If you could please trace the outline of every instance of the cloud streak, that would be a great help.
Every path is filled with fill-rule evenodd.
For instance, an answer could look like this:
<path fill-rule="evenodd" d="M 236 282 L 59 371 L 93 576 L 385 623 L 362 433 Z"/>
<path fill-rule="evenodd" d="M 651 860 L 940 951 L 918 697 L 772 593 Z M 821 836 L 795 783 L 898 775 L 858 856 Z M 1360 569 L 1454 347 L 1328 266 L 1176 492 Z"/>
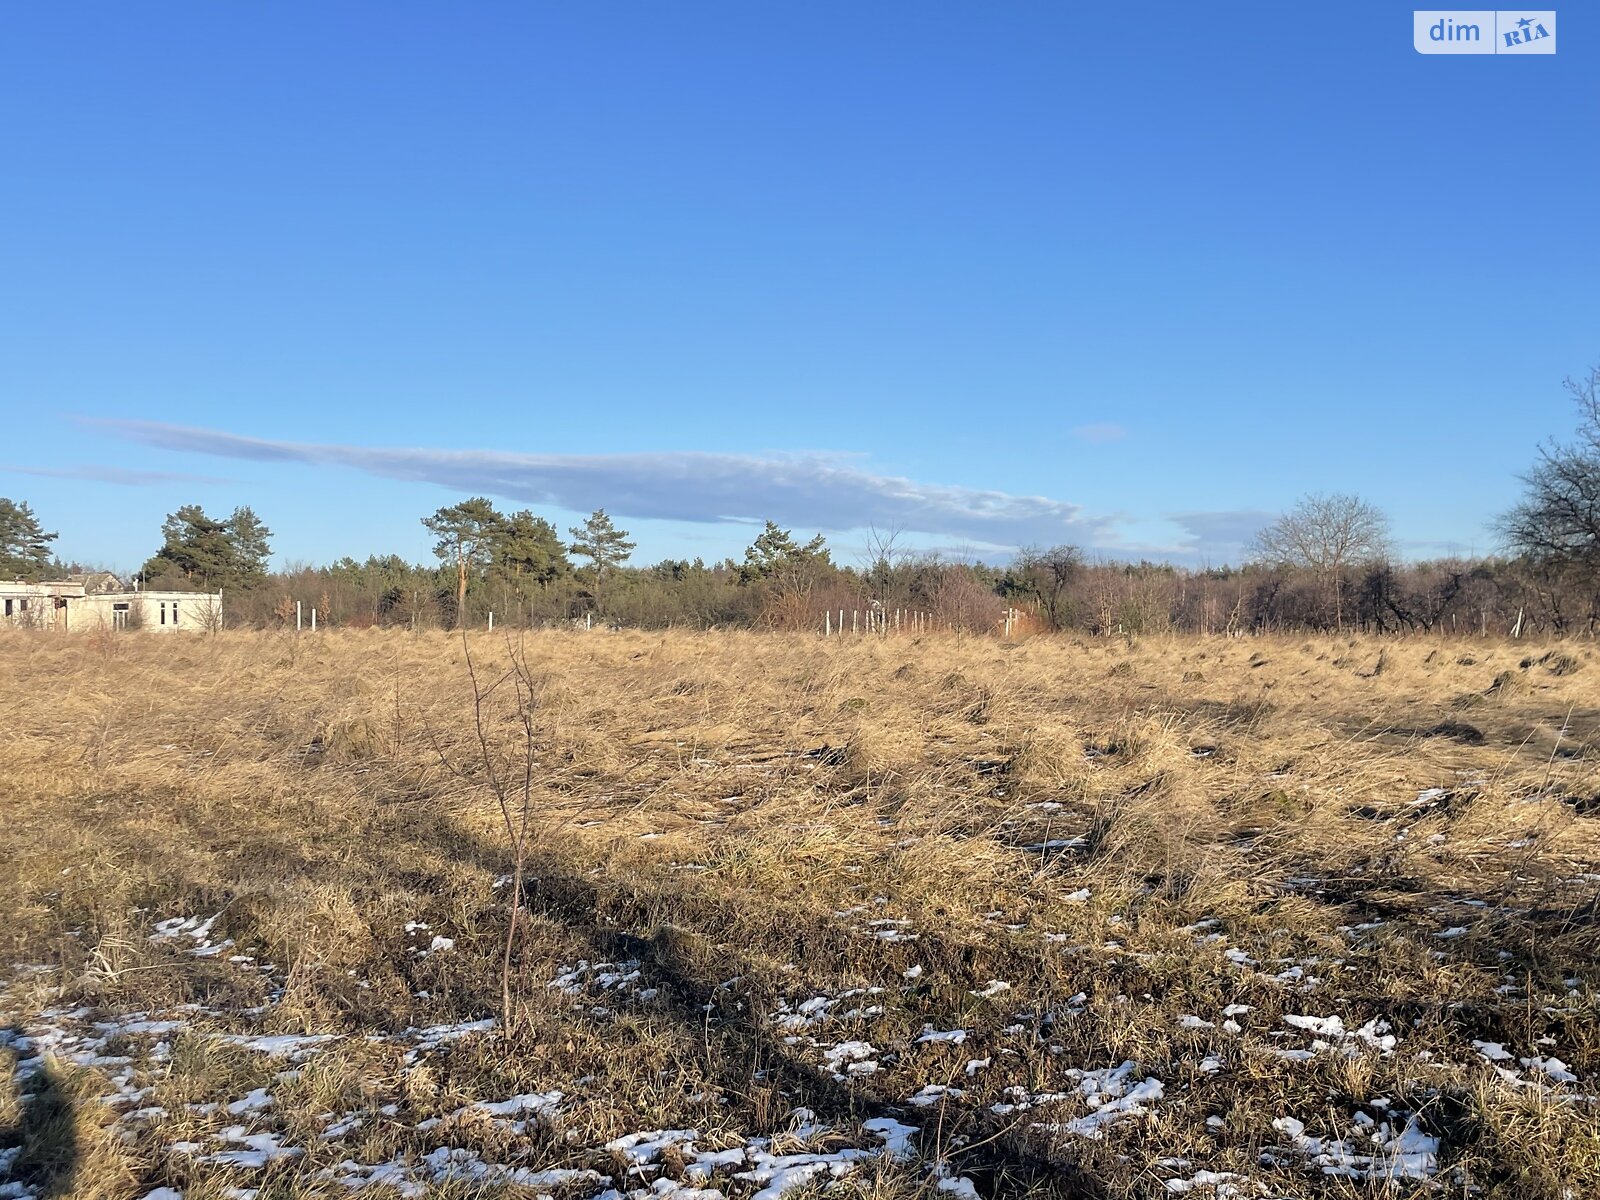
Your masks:
<path fill-rule="evenodd" d="M 1188 535 L 1192 552 L 1197 556 L 1239 562 L 1246 556 L 1247 549 L 1257 533 L 1275 519 L 1275 514 L 1259 510 L 1230 510 L 1226 511 L 1174 513 L 1168 518 Z"/>
<path fill-rule="evenodd" d="M 176 483 L 209 484 L 226 484 L 231 480 L 205 475 L 137 470 L 102 464 L 83 464 L 65 468 L 44 468 L 9 465 L 0 466 L 0 471 L 36 476 L 113 484 L 121 486 L 150 487 Z"/>
<path fill-rule="evenodd" d="M 834 532 L 875 524 L 914 532 L 970 539 L 998 547 L 1043 543 L 1096 541 L 1109 534 L 1112 518 L 1088 518 L 1080 506 L 1049 498 L 926 483 L 872 473 L 832 456 L 810 454 L 776 457 L 690 452 L 667 452 L 613 455 L 543 455 L 480 450 L 390 449 L 263 440 L 212 430 L 141 421 L 95 420 L 90 423 L 122 438 L 166 450 L 251 461 L 345 467 L 389 479 L 429 483 L 468 493 L 484 493 L 519 502 L 583 512 L 602 507 L 618 516 L 709 524 L 742 523 L 771 519 L 785 526 Z"/>

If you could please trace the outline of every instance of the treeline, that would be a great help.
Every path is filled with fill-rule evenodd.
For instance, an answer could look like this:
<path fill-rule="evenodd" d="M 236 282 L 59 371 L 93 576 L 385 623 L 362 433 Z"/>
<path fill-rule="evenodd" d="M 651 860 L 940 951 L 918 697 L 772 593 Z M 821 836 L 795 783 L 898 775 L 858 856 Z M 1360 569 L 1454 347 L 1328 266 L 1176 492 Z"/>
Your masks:
<path fill-rule="evenodd" d="M 421 519 L 435 540 L 433 565 L 384 556 L 270 573 L 265 569 L 269 532 L 248 508 L 216 521 L 190 505 L 167 519 L 161 548 L 143 569 L 146 587 L 226 588 L 228 620 L 235 626 L 288 627 L 314 607 L 323 626 L 435 629 L 466 626 L 539 627 L 576 622 L 647 628 L 864 629 L 911 624 L 910 613 L 926 614 L 934 628 L 978 632 L 1001 630 L 1010 610 L 1013 630 L 1129 634 L 1172 632 L 1231 633 L 1341 629 L 1394 632 L 1594 634 L 1600 627 L 1600 595 L 1591 576 L 1529 557 L 1401 563 L 1392 560 L 1385 517 L 1356 496 L 1308 496 L 1257 536 L 1251 565 L 1197 571 L 1159 563 L 1096 563 L 1072 546 L 1025 550 L 1004 566 L 952 561 L 904 549 L 895 535 L 874 533 L 855 564 L 838 563 L 821 535 L 803 541 L 770 521 L 739 558 L 712 562 L 672 559 L 645 566 L 629 564 L 635 543 L 601 510 L 562 536 L 551 523 L 527 510 L 504 514 L 486 497 L 471 498 Z"/>
<path fill-rule="evenodd" d="M 875 535 L 855 563 L 839 563 L 821 535 L 805 541 L 769 522 L 740 558 L 717 561 L 669 559 L 649 565 L 630 565 L 633 542 L 603 511 L 561 536 L 553 525 L 528 511 L 501 513 L 487 498 L 472 498 L 422 519 L 436 538 L 434 563 L 414 563 L 394 554 L 268 571 L 269 531 L 248 507 L 216 520 L 196 506 L 181 507 L 163 525 L 161 546 L 139 573 L 145 588 L 224 591 L 229 626 L 287 628 L 316 608 L 320 626 L 444 629 L 466 626 L 539 627 L 577 623 L 658 629 L 735 627 L 803 630 L 876 625 L 876 616 L 925 614 L 934 628 L 984 633 L 1002 629 L 1008 609 L 1023 632 L 1078 631 L 1094 635 L 1187 632 L 1223 634 L 1342 629 L 1376 632 L 1592 635 L 1600 631 L 1600 593 L 1595 574 L 1533 556 L 1399 563 L 1389 554 L 1383 516 L 1354 497 L 1308 497 L 1258 536 L 1251 564 L 1193 570 L 1164 563 L 1093 562 L 1074 546 L 1024 550 L 1006 565 L 954 561 L 905 549 L 893 535 Z M 63 575 L 71 567 L 47 556 L 50 539 L 26 506 L 0 499 L 0 515 L 21 531 L 6 560 L 18 573 L 37 578 Z"/>
<path fill-rule="evenodd" d="M 270 531 L 248 506 L 219 519 L 190 504 L 167 517 L 160 546 L 140 573 L 146 588 L 223 589 L 231 625 L 286 626 L 311 607 L 322 625 L 429 629 L 480 625 L 541 626 L 576 621 L 648 628 L 760 627 L 795 630 L 912 628 L 964 630 L 1081 631 L 1093 634 L 1191 632 L 1218 634 L 1329 629 L 1373 632 L 1592 635 L 1600 631 L 1600 374 L 1567 383 L 1581 418 L 1575 441 L 1546 445 L 1526 477 L 1524 499 L 1498 521 L 1505 557 L 1399 562 L 1384 513 L 1355 495 L 1309 495 L 1259 532 L 1242 567 L 1187 569 L 1163 563 L 1091 562 L 1072 545 L 1023 550 L 1006 566 L 951 561 L 904 550 L 896 535 L 872 533 L 854 565 L 838 563 L 821 535 L 802 541 L 770 521 L 739 558 L 630 564 L 635 545 L 602 509 L 562 536 L 549 521 L 527 510 L 502 514 L 488 498 L 473 497 L 421 519 L 434 538 L 435 564 L 410 563 L 395 555 L 269 572 Z M 49 554 L 56 535 L 45 531 L 28 504 L 0 498 L 0 571 L 28 580 L 65 571 Z"/>
<path fill-rule="evenodd" d="M 493 568 L 471 576 L 464 606 L 457 608 L 455 571 L 447 567 L 408 563 L 394 556 L 272 573 L 257 588 L 230 594 L 227 607 L 230 626 L 293 627 L 297 599 L 306 613 L 316 606 L 320 623 L 348 627 L 392 626 L 432 629 L 485 625 L 492 611 L 496 625 L 541 627 L 588 622 L 646 629 L 739 627 L 802 630 L 837 628 L 838 613 L 864 630 L 869 613 L 931 614 L 935 629 L 998 633 L 1007 607 L 1020 611 L 1023 632 L 1078 631 L 1089 634 L 1252 633 L 1344 629 L 1376 632 L 1592 635 L 1600 631 L 1600 609 L 1594 596 L 1549 578 L 1525 562 L 1505 559 L 1455 560 L 1364 567 L 1341 583 L 1343 613 L 1338 615 L 1324 583 L 1307 570 L 1266 566 L 1193 570 L 1156 563 L 1078 562 L 1058 586 L 1055 571 L 1041 571 L 1024 557 L 1004 567 L 909 554 L 866 566 L 826 564 L 776 577 L 753 576 L 743 561 L 666 560 L 647 567 L 616 566 L 599 602 L 583 569 L 534 585 Z"/>

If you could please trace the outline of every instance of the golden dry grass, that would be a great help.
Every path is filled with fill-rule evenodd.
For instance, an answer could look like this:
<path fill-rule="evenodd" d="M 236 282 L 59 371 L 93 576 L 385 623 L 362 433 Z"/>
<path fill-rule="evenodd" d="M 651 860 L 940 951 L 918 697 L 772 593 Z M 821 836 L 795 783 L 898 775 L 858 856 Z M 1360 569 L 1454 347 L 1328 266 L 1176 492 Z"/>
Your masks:
<path fill-rule="evenodd" d="M 1110 641 L 544 633 L 521 643 L 540 686 L 534 844 L 517 960 L 517 1024 L 436 1043 L 413 1031 L 497 1015 L 509 850 L 477 756 L 460 639 L 375 632 L 0 639 L 0 808 L 8 865 L 0 874 L 0 1018 L 15 1074 L 0 1099 L 0 1170 L 22 1194 L 131 1198 L 168 1185 L 197 1200 L 258 1188 L 260 1197 L 341 1195 L 375 1163 L 441 1195 L 563 1195 L 700 1182 L 740 1197 L 758 1187 L 727 1169 L 697 1177 L 696 1154 L 744 1145 L 801 1156 L 878 1143 L 861 1123 L 886 1116 L 916 1127 L 915 1155 L 837 1164 L 845 1194 L 902 1197 L 932 1190 L 941 1169 L 990 1195 L 1219 1196 L 1214 1171 L 1242 1196 L 1462 1195 L 1575 1198 L 1600 1192 L 1595 902 L 1600 882 L 1600 659 L 1586 646 L 1346 639 Z M 1426 1183 L 1390 1183 L 1398 1161 L 1363 1131 L 1368 1121 L 1439 1140 Z M 224 1039 L 229 1034 L 335 1034 L 292 1063 Z M 519 1130 L 472 1104 L 555 1090 L 564 1096 Z M 643 1167 L 606 1144 L 631 1132 L 688 1129 Z M 288 1151 L 263 1167 L 204 1160 L 261 1135 Z M 216 915 L 210 957 L 186 934 L 152 940 L 157 921 Z M 488 704 L 491 749 L 514 752 L 512 713 Z M 870 1043 L 877 1070 L 835 1077 L 853 1041 Z M 484 1165 L 597 1172 L 521 1183 Z M 507 642 L 474 634 L 473 656 L 492 675 Z M 1323 1169 L 1378 1150 L 1365 1178 Z M 1336 1017 L 1347 1032 L 1312 1032 L 1285 1017 Z M 217 1112 L 263 1087 L 272 1107 Z M 1095 1092 L 1093 1072 L 1126 1064 L 1126 1079 Z M 927 1029 L 965 1032 L 965 1042 L 916 1040 Z M 1504 1046 L 1501 1075 L 1472 1042 Z M 1309 1137 L 1347 1143 L 1319 1162 Z"/>

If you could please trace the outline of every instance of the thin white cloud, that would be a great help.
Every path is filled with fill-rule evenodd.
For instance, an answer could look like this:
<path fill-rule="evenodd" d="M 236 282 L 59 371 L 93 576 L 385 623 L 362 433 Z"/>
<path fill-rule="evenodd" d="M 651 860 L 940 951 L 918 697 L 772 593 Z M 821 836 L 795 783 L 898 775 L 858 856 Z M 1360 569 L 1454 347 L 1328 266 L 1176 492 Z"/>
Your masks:
<path fill-rule="evenodd" d="M 1091 423 L 1078 426 L 1071 430 L 1072 435 L 1078 439 L 1090 444 L 1104 444 L 1125 439 L 1128 435 L 1128 430 L 1124 426 L 1114 423 Z"/>
<path fill-rule="evenodd" d="M 271 441 L 211 430 L 140 421 L 96 420 L 91 423 L 123 438 L 167 450 L 254 461 L 341 466 L 392 479 L 431 483 L 466 493 L 485 493 L 517 502 L 582 512 L 602 507 L 617 516 L 713 524 L 774 520 L 781 525 L 834 532 L 871 525 L 972 540 L 996 546 L 1068 542 L 1089 543 L 1109 538 L 1111 518 L 1089 518 L 1078 505 L 1048 498 L 927 483 L 873 473 L 836 456 L 811 454 L 777 457 L 687 452 L 604 455 L 543 455 L 481 450 L 393 449 Z"/>

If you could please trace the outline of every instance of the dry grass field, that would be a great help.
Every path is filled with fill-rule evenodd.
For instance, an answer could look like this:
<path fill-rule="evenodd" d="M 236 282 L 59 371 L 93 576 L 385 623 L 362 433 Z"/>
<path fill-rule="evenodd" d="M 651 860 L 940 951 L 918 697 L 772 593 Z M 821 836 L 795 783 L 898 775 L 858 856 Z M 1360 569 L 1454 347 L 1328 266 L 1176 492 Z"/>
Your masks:
<path fill-rule="evenodd" d="M 1600 1194 L 1600 936 L 1600 655 L 1585 645 L 1339 639 L 1111 641 L 545 633 L 521 643 L 534 698 L 522 726 L 504 637 L 473 634 L 483 739 L 459 637 L 372 633 L 0 639 L 0 1075 L 0 1198 L 558 1197 L 996 1196 L 1149 1197 L 1590 1197 Z M 518 829 L 525 735 L 532 734 L 527 865 L 502 999 L 515 858 L 494 779 Z"/>

